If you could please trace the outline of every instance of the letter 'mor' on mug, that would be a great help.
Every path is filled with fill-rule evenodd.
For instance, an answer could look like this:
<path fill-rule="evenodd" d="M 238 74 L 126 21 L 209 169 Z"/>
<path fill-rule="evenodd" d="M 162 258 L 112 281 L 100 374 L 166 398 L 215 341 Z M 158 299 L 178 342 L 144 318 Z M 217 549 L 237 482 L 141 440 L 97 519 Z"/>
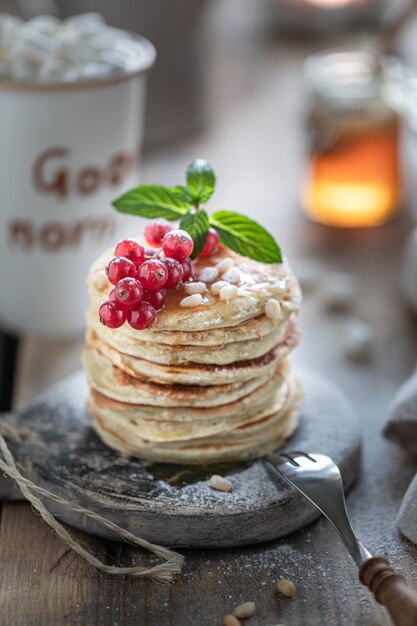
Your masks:
<path fill-rule="evenodd" d="M 26 250 L 30 250 L 32 248 L 34 241 L 34 236 L 32 223 L 28 220 L 18 220 L 12 221 L 9 225 L 9 231 L 8 235 L 9 243 L 9 247 L 13 247 L 16 245 Z"/>
<path fill-rule="evenodd" d="M 68 173 L 66 169 L 62 167 L 55 169 L 52 175 L 47 176 L 47 168 L 51 160 L 68 156 L 69 152 L 69 148 L 57 146 L 46 150 L 38 156 L 34 163 L 32 175 L 34 187 L 43 193 L 54 193 L 58 196 L 64 198 L 68 196 Z"/>

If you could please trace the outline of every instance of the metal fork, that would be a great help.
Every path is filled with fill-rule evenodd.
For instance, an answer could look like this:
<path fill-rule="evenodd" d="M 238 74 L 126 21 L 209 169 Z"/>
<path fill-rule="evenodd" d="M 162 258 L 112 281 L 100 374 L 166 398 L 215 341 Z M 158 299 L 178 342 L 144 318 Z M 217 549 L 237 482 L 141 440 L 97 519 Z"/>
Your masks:
<path fill-rule="evenodd" d="M 265 457 L 264 462 L 271 476 L 275 477 L 277 473 L 287 481 L 315 506 L 333 525 L 359 569 L 360 581 L 370 589 L 379 603 L 385 606 L 395 626 L 417 626 L 417 592 L 409 587 L 405 579 L 393 570 L 386 559 L 382 557 L 373 557 L 358 539 L 353 530 L 348 517 L 341 474 L 338 467 L 328 456 L 319 453 L 285 452 Z"/>

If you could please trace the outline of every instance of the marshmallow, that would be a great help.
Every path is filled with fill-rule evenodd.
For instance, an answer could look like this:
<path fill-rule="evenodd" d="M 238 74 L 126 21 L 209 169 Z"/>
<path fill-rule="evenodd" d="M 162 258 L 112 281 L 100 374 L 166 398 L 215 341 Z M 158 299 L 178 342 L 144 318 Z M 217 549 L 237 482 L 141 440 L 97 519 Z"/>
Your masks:
<path fill-rule="evenodd" d="M 93 78 L 91 79 L 97 78 L 111 74 L 114 70 L 113 66 L 107 63 L 101 62 L 90 62 L 81 68 L 81 77 L 88 79 Z"/>
<path fill-rule="evenodd" d="M 55 54 L 59 47 L 59 42 L 54 38 L 40 32 L 32 31 L 27 31 L 22 38 L 16 41 L 11 47 L 9 51 L 9 59 L 18 58 L 25 59 L 32 63 L 42 63 Z"/>
<path fill-rule="evenodd" d="M 96 52 L 88 46 L 88 44 L 84 42 L 80 42 L 77 39 L 68 37 L 61 41 L 61 54 L 62 58 L 75 65 L 83 65 L 92 62 L 96 59 Z"/>
<path fill-rule="evenodd" d="M 107 26 L 102 16 L 97 13 L 90 12 L 70 17 L 62 23 L 52 15 L 40 15 L 26 22 L 5 14 L 0 14 L 0 78 L 12 78 L 18 80 L 57 83 L 95 79 L 106 76 L 114 72 L 136 68 L 139 49 L 137 42 L 125 31 Z"/>
<path fill-rule="evenodd" d="M 66 19 L 65 22 L 66 27 L 82 37 L 87 37 L 95 34 L 106 28 L 105 20 L 100 14 L 93 12 L 88 12 L 73 16 Z"/>
<path fill-rule="evenodd" d="M 25 32 L 32 29 L 42 33 L 51 35 L 55 32 L 58 27 L 60 23 L 59 19 L 54 16 L 50 15 L 39 15 L 26 22 L 22 28 L 23 32 Z"/>
<path fill-rule="evenodd" d="M 76 81 L 79 77 L 79 72 L 74 68 L 63 60 L 51 58 L 42 65 L 38 73 L 38 80 L 47 83 L 62 83 Z"/>

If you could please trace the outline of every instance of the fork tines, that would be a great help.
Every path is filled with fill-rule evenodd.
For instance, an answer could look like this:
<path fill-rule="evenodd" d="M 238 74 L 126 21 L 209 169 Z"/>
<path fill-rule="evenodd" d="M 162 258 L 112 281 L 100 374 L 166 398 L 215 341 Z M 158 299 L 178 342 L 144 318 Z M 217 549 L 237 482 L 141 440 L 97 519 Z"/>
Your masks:
<path fill-rule="evenodd" d="M 269 462 L 273 465 L 281 465 L 288 462 L 295 466 L 299 466 L 299 462 L 298 464 L 295 458 L 300 456 L 308 459 L 313 462 L 317 462 L 314 458 L 308 454 L 300 451 L 280 451 L 276 454 L 268 455 L 265 460 Z"/>

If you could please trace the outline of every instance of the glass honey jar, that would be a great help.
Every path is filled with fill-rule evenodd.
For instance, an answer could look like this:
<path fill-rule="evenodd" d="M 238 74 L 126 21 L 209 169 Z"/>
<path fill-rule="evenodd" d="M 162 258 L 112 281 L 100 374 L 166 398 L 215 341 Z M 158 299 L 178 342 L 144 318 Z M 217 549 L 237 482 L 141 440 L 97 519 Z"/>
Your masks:
<path fill-rule="evenodd" d="M 335 227 L 365 227 L 381 225 L 398 211 L 401 197 L 399 150 L 399 117 L 384 98 L 381 73 L 375 57 L 370 51 L 334 50 L 316 54 L 306 59 L 305 68 L 310 94 L 307 122 L 309 145 L 307 169 L 302 191 L 302 203 L 307 216 L 318 222 Z"/>

